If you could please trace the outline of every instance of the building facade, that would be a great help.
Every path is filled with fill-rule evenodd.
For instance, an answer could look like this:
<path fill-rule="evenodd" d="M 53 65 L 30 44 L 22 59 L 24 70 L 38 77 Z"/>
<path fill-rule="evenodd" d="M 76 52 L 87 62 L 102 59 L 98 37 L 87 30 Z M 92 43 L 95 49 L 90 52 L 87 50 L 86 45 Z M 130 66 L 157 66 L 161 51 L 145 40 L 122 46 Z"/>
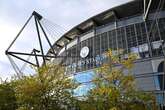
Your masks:
<path fill-rule="evenodd" d="M 109 48 L 113 50 L 115 54 L 119 49 L 123 49 L 126 57 L 128 53 L 135 53 L 139 56 L 135 63 L 135 67 L 133 68 L 132 72 L 136 79 L 138 89 L 148 92 L 154 92 L 156 95 L 158 104 L 162 104 L 165 102 L 165 98 L 163 95 L 165 88 L 165 76 L 163 71 L 164 63 L 164 54 L 162 50 L 162 46 L 165 40 L 165 6 L 163 5 L 160 10 L 156 10 L 159 4 L 159 0 L 153 0 L 153 3 L 151 5 L 148 16 L 146 20 L 143 19 L 143 0 L 136 0 L 131 2 L 130 2 L 114 8 L 108 10 L 91 18 L 76 26 L 66 33 L 60 39 L 55 42 L 54 46 L 55 50 L 59 56 L 67 56 L 65 61 L 66 69 L 66 73 L 75 77 L 83 86 L 76 91 L 79 91 L 77 95 L 82 95 L 86 92 L 93 87 L 91 80 L 93 75 L 93 69 L 98 67 L 105 63 L 107 59 L 105 53 Z"/>

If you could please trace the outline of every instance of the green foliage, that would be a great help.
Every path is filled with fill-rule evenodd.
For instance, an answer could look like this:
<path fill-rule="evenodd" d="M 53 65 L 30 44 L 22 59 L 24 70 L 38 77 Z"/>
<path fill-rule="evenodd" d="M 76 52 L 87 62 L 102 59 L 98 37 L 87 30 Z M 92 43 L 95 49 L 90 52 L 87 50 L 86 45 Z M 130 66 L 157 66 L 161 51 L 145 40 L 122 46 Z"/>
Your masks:
<path fill-rule="evenodd" d="M 76 88 L 77 86 L 77 84 L 76 84 L 64 74 L 64 68 L 59 66 L 60 65 L 47 65 L 37 70 L 37 74 L 32 76 L 26 76 L 19 80 L 17 80 L 14 82 L 16 94 L 17 101 L 19 105 L 20 108 L 17 110 L 27 110 L 25 109 L 32 110 L 30 109 L 39 110 L 62 110 L 70 106 L 73 99 L 71 94 L 70 90 Z"/>
<path fill-rule="evenodd" d="M 17 107 L 15 93 L 13 87 L 10 83 L 6 82 L 2 82 L 0 85 L 0 110 L 15 110 Z"/>
<path fill-rule="evenodd" d="M 123 59 L 121 50 L 118 55 L 113 55 L 113 53 L 110 49 L 106 54 L 108 57 L 107 63 L 100 67 L 96 69 L 95 73 L 95 77 L 93 81 L 95 88 L 91 89 L 85 98 L 81 100 L 73 97 L 72 91 L 79 86 L 75 81 L 67 76 L 64 68 L 59 65 L 51 65 L 44 66 L 36 70 L 36 74 L 31 76 L 25 76 L 21 79 L 16 78 L 10 81 L 10 83 L 5 82 L 0 85 L 0 110 L 73 110 L 73 108 L 80 110 L 157 110 L 156 106 L 155 97 L 151 93 L 147 93 L 143 92 L 137 90 L 134 78 L 131 73 L 131 70 L 135 64 L 133 63 L 136 59 L 136 55 L 132 54 L 129 54 L 127 59 Z M 127 71 L 127 73 L 124 72 Z"/>

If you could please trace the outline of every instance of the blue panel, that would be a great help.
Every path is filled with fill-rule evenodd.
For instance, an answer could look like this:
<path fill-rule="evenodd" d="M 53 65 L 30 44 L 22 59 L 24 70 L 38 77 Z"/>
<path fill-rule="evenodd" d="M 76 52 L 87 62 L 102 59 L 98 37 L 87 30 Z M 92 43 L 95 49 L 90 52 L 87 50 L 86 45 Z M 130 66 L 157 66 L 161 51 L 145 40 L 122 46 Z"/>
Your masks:
<path fill-rule="evenodd" d="M 94 72 L 92 71 L 89 71 L 85 72 L 79 73 L 74 76 L 74 79 L 78 82 L 82 84 L 77 88 L 74 90 L 74 95 L 77 96 L 82 96 L 86 95 L 88 91 L 94 87 L 94 84 L 91 82 L 94 76 Z"/>
<path fill-rule="evenodd" d="M 154 80 L 156 88 L 156 90 L 160 90 L 160 86 L 158 76 L 154 76 Z"/>

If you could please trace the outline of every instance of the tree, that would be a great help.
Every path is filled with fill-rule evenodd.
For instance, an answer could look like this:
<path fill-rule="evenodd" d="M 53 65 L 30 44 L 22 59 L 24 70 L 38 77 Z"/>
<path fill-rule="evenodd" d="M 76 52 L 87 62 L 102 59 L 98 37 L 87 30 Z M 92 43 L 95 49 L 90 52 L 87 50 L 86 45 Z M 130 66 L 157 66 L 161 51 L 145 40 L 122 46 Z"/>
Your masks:
<path fill-rule="evenodd" d="M 17 110 L 33 110 L 31 109 L 38 110 L 63 110 L 70 106 L 72 106 L 71 103 L 73 98 L 72 97 L 70 90 L 76 88 L 77 86 L 77 84 L 75 83 L 65 75 L 65 69 L 59 65 L 55 65 L 51 64 L 53 65 L 42 66 L 44 67 L 38 69 L 36 73 L 38 74 L 31 76 L 25 76 L 21 79 L 14 82 L 17 99 L 17 100 L 19 104 L 19 109 Z"/>
<path fill-rule="evenodd" d="M 16 99 L 14 90 L 13 86 L 9 83 L 5 81 L 1 83 L 0 86 L 0 110 L 15 110 L 17 107 Z"/>
<path fill-rule="evenodd" d="M 134 78 L 131 71 L 134 65 L 134 61 L 136 60 L 136 54 L 129 54 L 127 59 L 123 58 L 122 51 L 117 55 L 113 55 L 110 49 L 106 54 L 108 58 L 107 63 L 103 64 L 101 67 L 97 68 L 95 72 L 95 76 L 92 82 L 94 83 L 94 88 L 89 91 L 86 97 L 80 100 L 75 98 L 72 91 L 80 85 L 73 80 L 73 79 L 68 77 L 67 73 L 65 73 L 65 69 L 59 65 L 50 64 L 42 67 L 36 70 L 36 74 L 31 76 L 25 76 L 21 79 L 16 78 L 10 81 L 9 83 L 5 82 L 0 85 L 0 110 L 74 110 L 72 109 L 81 110 L 157 110 L 156 105 L 155 98 L 152 93 L 147 93 L 137 90 Z"/>
<path fill-rule="evenodd" d="M 157 110 L 156 106 L 155 97 L 150 93 L 146 93 L 141 91 L 137 91 L 135 81 L 133 76 L 131 73 L 131 69 L 132 69 L 134 65 L 134 61 L 136 60 L 136 55 L 134 54 L 129 54 L 127 59 L 122 57 L 122 51 L 118 51 L 121 52 L 117 55 L 113 55 L 112 50 L 109 50 L 106 54 L 108 57 L 108 62 L 96 70 L 96 74 L 94 79 L 93 82 L 95 84 L 95 88 L 90 91 L 89 91 L 87 100 L 86 100 L 91 107 L 92 105 L 93 110 Z M 81 109 L 84 110 L 90 110 L 88 109 Z M 127 69 L 127 73 L 125 72 Z M 85 103 L 84 106 L 86 106 Z"/>

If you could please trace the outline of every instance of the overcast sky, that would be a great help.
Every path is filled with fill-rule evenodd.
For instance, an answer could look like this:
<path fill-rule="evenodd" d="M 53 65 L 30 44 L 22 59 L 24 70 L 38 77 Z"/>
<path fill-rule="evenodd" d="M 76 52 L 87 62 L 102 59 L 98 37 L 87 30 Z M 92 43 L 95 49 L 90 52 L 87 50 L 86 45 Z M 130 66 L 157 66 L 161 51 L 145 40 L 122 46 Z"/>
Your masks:
<path fill-rule="evenodd" d="M 90 17 L 108 9 L 127 2 L 131 0 L 0 0 L 0 52 L 0 76 L 4 79 L 13 75 L 15 73 L 14 72 L 10 64 L 10 63 L 5 54 L 5 51 L 14 38 L 21 28 L 27 19 L 35 9 L 38 12 L 44 17 L 57 24 L 63 27 L 67 30 L 71 29 L 72 27 L 89 18 Z M 31 41 L 36 41 L 29 37 L 32 37 L 31 33 L 25 33 L 24 37 L 25 36 L 28 36 L 28 37 L 21 40 L 18 43 L 16 47 L 19 51 L 19 49 L 23 49 L 28 45 L 30 45 Z"/>

